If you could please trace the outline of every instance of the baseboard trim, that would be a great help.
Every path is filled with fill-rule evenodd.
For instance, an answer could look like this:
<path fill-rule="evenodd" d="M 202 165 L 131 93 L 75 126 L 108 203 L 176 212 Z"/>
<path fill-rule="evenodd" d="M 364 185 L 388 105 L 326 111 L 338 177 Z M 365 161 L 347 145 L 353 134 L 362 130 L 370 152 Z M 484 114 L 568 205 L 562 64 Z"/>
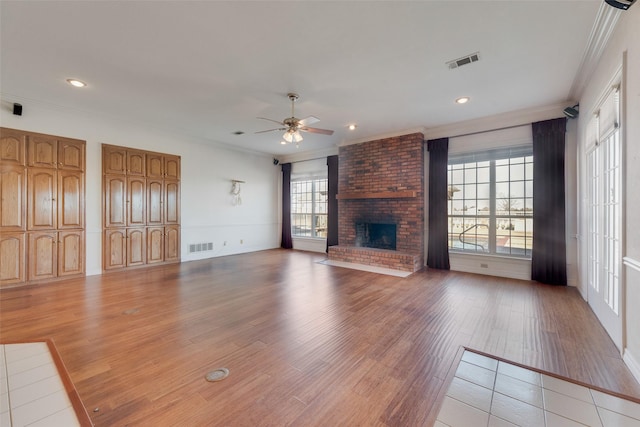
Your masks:
<path fill-rule="evenodd" d="M 636 358 L 632 354 L 628 349 L 625 349 L 623 357 L 623 360 L 631 372 L 638 382 L 640 382 L 640 364 Z"/>

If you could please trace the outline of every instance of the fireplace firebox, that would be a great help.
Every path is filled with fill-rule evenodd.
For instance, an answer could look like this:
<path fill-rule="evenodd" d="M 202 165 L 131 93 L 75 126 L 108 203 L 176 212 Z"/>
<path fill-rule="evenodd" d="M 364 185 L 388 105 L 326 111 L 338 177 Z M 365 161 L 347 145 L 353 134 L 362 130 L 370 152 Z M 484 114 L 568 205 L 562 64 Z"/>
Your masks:
<path fill-rule="evenodd" d="M 363 222 L 359 223 L 356 223 L 356 246 L 392 250 L 396 250 L 396 224 L 386 223 L 370 223 Z"/>

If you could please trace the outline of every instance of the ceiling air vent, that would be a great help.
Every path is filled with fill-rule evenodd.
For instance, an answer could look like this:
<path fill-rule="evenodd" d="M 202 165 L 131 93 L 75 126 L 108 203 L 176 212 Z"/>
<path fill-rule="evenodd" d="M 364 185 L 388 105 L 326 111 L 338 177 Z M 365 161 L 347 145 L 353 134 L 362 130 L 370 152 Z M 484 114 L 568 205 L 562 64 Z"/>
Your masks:
<path fill-rule="evenodd" d="M 479 52 L 475 52 L 475 53 L 467 55 L 463 57 L 450 61 L 446 63 L 449 69 L 454 69 L 465 65 L 470 64 L 479 60 Z"/>

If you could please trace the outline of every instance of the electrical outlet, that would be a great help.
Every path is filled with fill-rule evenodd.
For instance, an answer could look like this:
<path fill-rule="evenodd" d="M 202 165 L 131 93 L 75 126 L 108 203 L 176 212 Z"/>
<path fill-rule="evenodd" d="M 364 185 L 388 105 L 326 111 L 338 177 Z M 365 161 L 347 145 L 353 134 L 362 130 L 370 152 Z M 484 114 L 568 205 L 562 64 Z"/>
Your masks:
<path fill-rule="evenodd" d="M 241 239 L 240 242 L 240 244 L 243 244 L 243 239 Z"/>
<path fill-rule="evenodd" d="M 227 241 L 224 241 L 223 246 L 226 246 L 227 245 Z"/>
<path fill-rule="evenodd" d="M 480 266 L 482 268 L 488 268 L 488 264 L 484 263 L 481 263 Z"/>

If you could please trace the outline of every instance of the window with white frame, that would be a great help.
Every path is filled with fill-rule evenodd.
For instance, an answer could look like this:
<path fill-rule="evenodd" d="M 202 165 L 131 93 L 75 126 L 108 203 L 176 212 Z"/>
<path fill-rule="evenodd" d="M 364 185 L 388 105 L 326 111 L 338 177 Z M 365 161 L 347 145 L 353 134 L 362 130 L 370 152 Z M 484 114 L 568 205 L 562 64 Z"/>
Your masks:
<path fill-rule="evenodd" d="M 589 259 L 588 278 L 590 286 L 601 295 L 604 301 L 615 314 L 619 314 L 621 255 L 622 202 L 621 197 L 621 141 L 619 121 L 619 90 L 616 86 L 604 99 L 596 115 L 592 118 L 587 127 L 587 144 L 592 146 L 587 152 L 588 170 L 588 205 L 589 209 L 587 250 Z"/>
<path fill-rule="evenodd" d="M 327 232 L 327 214 L 328 186 L 326 177 L 318 179 L 304 179 L 296 180 L 291 182 L 291 214 L 292 236 L 297 237 L 326 238 Z"/>
<path fill-rule="evenodd" d="M 448 248 L 453 251 L 520 257 L 531 257 L 533 234 L 533 157 L 531 144 L 523 146 L 488 150 L 480 152 L 450 155 L 448 163 Z"/>

